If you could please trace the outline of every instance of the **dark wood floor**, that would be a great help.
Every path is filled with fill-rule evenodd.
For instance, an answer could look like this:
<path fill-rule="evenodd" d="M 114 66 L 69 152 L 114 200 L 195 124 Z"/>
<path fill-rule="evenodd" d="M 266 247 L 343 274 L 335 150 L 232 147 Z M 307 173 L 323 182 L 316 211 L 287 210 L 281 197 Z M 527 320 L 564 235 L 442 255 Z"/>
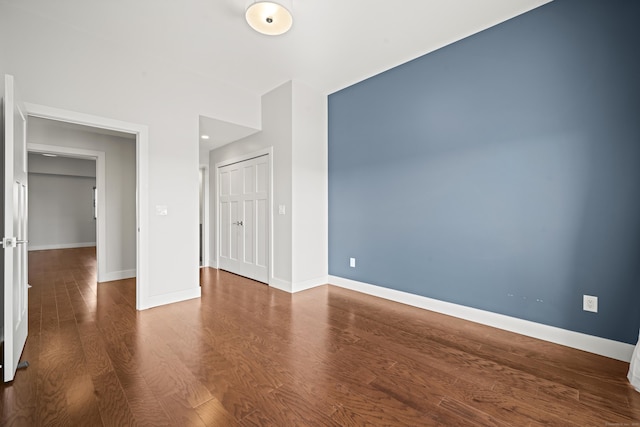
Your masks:
<path fill-rule="evenodd" d="M 132 280 L 95 284 L 95 254 L 90 248 L 34 252 L 30 253 L 30 329 L 24 356 L 30 363 L 29 369 L 19 371 L 13 384 L 0 386 L 2 426 L 139 426 L 271 426 L 428 425 L 595 426 L 640 425 L 640 395 L 626 383 L 627 364 L 621 362 L 349 291 L 328 285 L 293 295 L 214 269 L 203 269 L 202 298 L 140 312 L 135 311 L 135 284 Z"/>

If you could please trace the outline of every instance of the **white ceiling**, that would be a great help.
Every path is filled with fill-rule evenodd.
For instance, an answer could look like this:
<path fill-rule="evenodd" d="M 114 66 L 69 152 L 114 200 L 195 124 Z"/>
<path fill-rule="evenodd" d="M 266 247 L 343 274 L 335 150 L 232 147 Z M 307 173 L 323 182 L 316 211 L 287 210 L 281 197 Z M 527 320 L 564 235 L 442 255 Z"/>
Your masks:
<path fill-rule="evenodd" d="M 187 70 L 261 95 L 289 80 L 299 80 L 326 94 L 331 93 L 544 4 L 550 0 L 284 0 L 285 5 L 292 5 L 294 23 L 290 32 L 281 36 L 267 36 L 256 33 L 244 20 L 244 11 L 252 0 L 102 0 L 1 0 L 30 13 L 71 26 L 80 31 L 124 47 L 144 52 L 154 57 L 180 64 Z"/>

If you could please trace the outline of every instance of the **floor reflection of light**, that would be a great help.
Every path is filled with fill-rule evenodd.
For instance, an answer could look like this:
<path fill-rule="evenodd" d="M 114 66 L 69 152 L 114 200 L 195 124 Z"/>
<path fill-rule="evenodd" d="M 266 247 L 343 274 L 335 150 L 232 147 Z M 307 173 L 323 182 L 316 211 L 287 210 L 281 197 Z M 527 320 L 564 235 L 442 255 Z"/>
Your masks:
<path fill-rule="evenodd" d="M 86 409 L 86 408 L 92 404 L 95 398 L 95 390 L 91 378 L 88 374 L 84 374 L 75 378 L 71 385 L 67 388 L 66 395 L 67 409 L 72 419 L 78 419 Z"/>
<path fill-rule="evenodd" d="M 288 328 L 287 343 L 288 355 L 283 361 L 294 376 L 299 387 L 306 388 L 308 384 L 326 384 L 326 370 L 322 367 L 330 364 L 335 355 L 330 352 L 330 322 L 328 318 L 328 287 L 324 286 L 305 291 L 292 295 L 288 308 L 290 319 L 284 323 Z M 324 387 L 314 387 L 305 391 L 323 399 L 328 392 Z M 316 302 L 311 310 L 306 302 L 310 299 Z"/>

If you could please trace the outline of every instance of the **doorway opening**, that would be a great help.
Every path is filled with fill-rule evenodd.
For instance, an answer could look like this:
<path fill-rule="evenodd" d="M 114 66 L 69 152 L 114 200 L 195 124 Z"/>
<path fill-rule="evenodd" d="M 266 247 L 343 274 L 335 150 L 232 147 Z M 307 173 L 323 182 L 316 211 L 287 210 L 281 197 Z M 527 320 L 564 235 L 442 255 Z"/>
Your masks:
<path fill-rule="evenodd" d="M 28 156 L 28 220 L 29 251 L 86 247 L 96 247 L 98 231 L 97 199 L 96 164 L 96 157 L 72 157 L 46 152 L 37 152 L 29 151 Z"/>
<path fill-rule="evenodd" d="M 136 309 L 141 310 L 152 306 L 148 302 L 148 238 L 147 229 L 148 207 L 147 203 L 148 191 L 148 130 L 147 126 L 120 121 L 71 111 L 33 104 L 25 104 L 28 116 L 56 121 L 66 124 L 84 126 L 102 132 L 117 132 L 132 135 L 135 139 L 135 247 Z M 97 151 L 85 149 L 55 146 L 47 146 L 43 144 L 28 144 L 29 151 L 41 152 L 45 149 L 54 154 L 77 155 L 96 158 L 96 184 L 98 196 L 98 217 L 103 212 L 106 206 L 105 190 L 101 186 L 99 181 L 105 182 L 105 159 L 104 154 Z M 106 252 L 106 224 L 98 220 L 97 241 L 97 251 L 102 251 L 98 256 L 98 262 L 106 261 L 102 255 Z M 106 277 L 102 277 L 98 276 L 98 281 Z M 98 265 L 98 272 L 102 270 Z M 106 270 L 103 265 L 102 272 Z"/>

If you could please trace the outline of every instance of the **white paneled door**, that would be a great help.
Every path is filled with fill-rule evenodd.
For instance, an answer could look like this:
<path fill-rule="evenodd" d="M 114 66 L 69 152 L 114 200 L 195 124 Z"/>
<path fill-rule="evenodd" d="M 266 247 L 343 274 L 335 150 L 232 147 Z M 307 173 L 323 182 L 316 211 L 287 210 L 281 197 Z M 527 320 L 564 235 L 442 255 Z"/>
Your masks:
<path fill-rule="evenodd" d="M 269 187 L 269 159 L 267 155 L 218 168 L 219 228 L 220 235 L 219 260 L 219 267 L 224 270 L 268 284 L 269 245 Z"/>
<path fill-rule="evenodd" d="M 3 283 L 4 293 L 3 339 L 4 343 L 3 360 L 4 382 L 13 381 L 26 342 L 28 329 L 27 228 L 27 166 L 26 143 L 26 118 L 24 110 L 16 98 L 13 77 L 5 75 L 3 99 L 3 146 L 4 150 L 3 175 L 3 194 L 4 198 L 3 219 Z"/>

